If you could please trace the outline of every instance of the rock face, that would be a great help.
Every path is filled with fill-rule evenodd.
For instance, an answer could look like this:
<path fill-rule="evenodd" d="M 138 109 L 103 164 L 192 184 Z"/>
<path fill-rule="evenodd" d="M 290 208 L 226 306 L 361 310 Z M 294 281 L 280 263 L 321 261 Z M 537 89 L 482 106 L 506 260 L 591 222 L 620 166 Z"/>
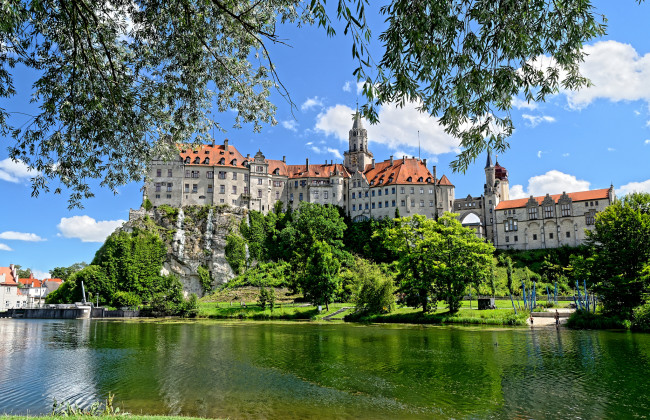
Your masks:
<path fill-rule="evenodd" d="M 241 221 L 247 214 L 245 209 L 222 206 L 188 206 L 181 208 L 174 208 L 167 206 L 161 206 L 149 211 L 142 209 L 130 211 L 129 220 L 120 229 L 127 232 L 132 232 L 134 228 L 156 231 L 167 247 L 167 254 L 161 271 L 162 275 L 175 274 L 180 280 L 186 295 L 194 293 L 201 297 L 205 293 L 198 274 L 198 267 L 205 266 L 211 274 L 212 288 L 233 278 L 234 274 L 225 256 L 226 237 L 231 232 L 238 231 Z"/>

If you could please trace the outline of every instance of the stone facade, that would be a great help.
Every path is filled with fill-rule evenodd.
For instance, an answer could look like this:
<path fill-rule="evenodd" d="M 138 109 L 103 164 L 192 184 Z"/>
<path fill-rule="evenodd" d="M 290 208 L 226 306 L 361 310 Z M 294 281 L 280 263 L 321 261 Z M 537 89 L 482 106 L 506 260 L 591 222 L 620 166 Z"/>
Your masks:
<path fill-rule="evenodd" d="M 500 248 L 531 249 L 556 247 L 566 245 L 575 246 L 584 243 L 584 229 L 593 227 L 593 218 L 596 212 L 601 211 L 615 199 L 614 188 L 510 201 L 508 171 L 488 154 L 485 170 L 485 183 L 482 195 L 456 199 L 454 186 L 445 175 L 438 179 L 435 165 L 429 172 L 426 159 L 404 157 L 376 162 L 368 147 L 367 132 L 357 112 L 349 134 L 349 144 L 342 164 L 333 163 L 313 164 L 307 158 L 304 165 L 288 165 L 284 157 L 280 160 L 267 159 L 260 150 L 253 156 L 242 154 L 226 140 L 223 145 L 179 146 L 178 159 L 171 161 L 155 160 L 149 168 L 144 194 L 155 207 L 165 204 L 175 207 L 191 205 L 227 205 L 234 208 L 254 210 L 266 213 L 279 203 L 285 208 L 297 208 L 302 201 L 340 206 L 355 221 L 418 214 L 435 218 L 447 211 L 457 213 L 464 226 L 473 228 L 478 236 Z M 538 218 L 532 218 L 533 208 L 537 208 Z"/>

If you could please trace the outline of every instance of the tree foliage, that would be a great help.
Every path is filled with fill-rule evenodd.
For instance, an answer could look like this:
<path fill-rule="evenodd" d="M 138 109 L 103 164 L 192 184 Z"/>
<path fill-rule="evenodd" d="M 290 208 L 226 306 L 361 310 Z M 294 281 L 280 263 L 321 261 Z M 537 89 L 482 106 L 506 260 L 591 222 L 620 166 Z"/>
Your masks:
<path fill-rule="evenodd" d="M 630 319 L 634 308 L 640 305 L 647 299 L 650 286 L 650 276 L 646 275 L 650 261 L 650 193 L 632 193 L 615 202 L 597 215 L 593 232 L 587 231 L 588 242 L 593 251 L 590 261 L 590 279 L 601 299 L 606 313 L 618 314 L 626 319 Z"/>
<path fill-rule="evenodd" d="M 329 303 L 332 302 L 339 285 L 340 279 L 339 275 L 340 263 L 334 256 L 329 245 L 324 241 L 320 240 L 313 243 L 309 252 L 304 272 L 298 279 L 301 290 L 308 301 L 315 305 L 325 305 L 329 311 Z"/>
<path fill-rule="evenodd" d="M 428 312 L 432 303 L 435 307 L 436 301 L 445 301 L 451 313 L 455 313 L 460 307 L 460 301 L 465 293 L 467 286 L 488 277 L 492 264 L 493 246 L 482 241 L 471 228 L 464 228 L 454 213 L 446 213 L 436 221 L 417 214 L 410 218 L 398 219 L 394 228 L 389 228 L 385 234 L 387 245 L 399 255 L 397 266 L 398 270 L 399 291 L 403 294 L 405 301 L 413 306 L 422 307 L 424 312 Z"/>
<path fill-rule="evenodd" d="M 87 266 L 85 262 L 75 263 L 68 267 L 57 267 L 53 268 L 50 272 L 50 276 L 53 278 L 58 278 L 64 281 L 66 281 L 71 275 Z"/>

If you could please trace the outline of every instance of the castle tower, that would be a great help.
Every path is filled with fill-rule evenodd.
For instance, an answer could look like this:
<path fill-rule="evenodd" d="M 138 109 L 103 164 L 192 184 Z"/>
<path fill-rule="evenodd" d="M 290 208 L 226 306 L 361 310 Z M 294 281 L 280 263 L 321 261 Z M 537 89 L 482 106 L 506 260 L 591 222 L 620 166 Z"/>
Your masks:
<path fill-rule="evenodd" d="M 349 132 L 349 147 L 348 151 L 344 152 L 344 166 L 352 173 L 359 171 L 364 172 L 366 165 L 371 163 L 373 155 L 368 149 L 368 144 L 367 131 L 363 126 L 360 114 L 357 109 L 353 117 L 353 124 L 352 128 Z"/>
<path fill-rule="evenodd" d="M 496 180 L 496 169 L 492 162 L 490 153 L 488 150 L 488 154 L 485 168 L 486 180 L 484 187 L 483 203 L 484 215 L 483 219 L 484 223 L 484 230 L 487 240 L 494 243 L 494 238 L 496 215 L 494 212 L 495 207 L 499 202 L 499 195 L 496 190 L 495 186 Z"/>
<path fill-rule="evenodd" d="M 499 165 L 497 156 L 497 160 L 494 167 L 494 175 L 497 183 L 496 186 L 496 191 L 499 196 L 499 201 L 504 201 L 509 200 L 509 188 L 508 171 L 503 167 Z"/>

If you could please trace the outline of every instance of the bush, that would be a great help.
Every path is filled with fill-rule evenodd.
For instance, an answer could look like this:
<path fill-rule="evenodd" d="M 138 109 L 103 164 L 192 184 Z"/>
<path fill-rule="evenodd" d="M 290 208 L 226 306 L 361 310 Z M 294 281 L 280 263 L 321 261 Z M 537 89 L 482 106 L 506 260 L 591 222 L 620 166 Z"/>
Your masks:
<path fill-rule="evenodd" d="M 234 273 L 237 275 L 241 274 L 246 265 L 246 241 L 240 236 L 236 234 L 230 234 L 226 237 L 225 256 Z"/>
<path fill-rule="evenodd" d="M 198 267 L 197 272 L 200 281 L 204 294 L 209 293 L 212 289 L 212 284 L 213 280 L 210 272 L 207 267 L 202 265 Z"/>
<path fill-rule="evenodd" d="M 142 206 L 146 211 L 150 211 L 153 207 L 152 203 L 151 202 L 148 198 L 145 198 L 145 199 Z"/>
<path fill-rule="evenodd" d="M 650 332 L 650 303 L 646 303 L 637 307 L 633 310 L 632 329 L 640 331 Z"/>
<path fill-rule="evenodd" d="M 262 309 L 266 309 L 267 304 L 272 311 L 275 305 L 275 292 L 273 288 L 268 289 L 263 286 L 260 289 L 258 297 L 258 302 Z"/>
<path fill-rule="evenodd" d="M 135 308 L 139 306 L 142 302 L 139 296 L 138 297 L 135 293 L 123 291 L 118 291 L 113 294 L 112 303 L 113 307 L 126 307 Z"/>
<path fill-rule="evenodd" d="M 367 314 L 371 314 L 388 313 L 393 311 L 395 307 L 395 298 L 394 294 L 395 290 L 394 284 L 392 278 L 384 278 L 372 276 L 365 281 L 360 290 L 356 301 L 356 305 L 358 309 Z"/>
<path fill-rule="evenodd" d="M 631 325 L 630 321 L 624 320 L 614 316 L 607 316 L 600 314 L 595 314 L 587 311 L 577 310 L 568 318 L 566 326 L 573 329 L 629 329 Z"/>

